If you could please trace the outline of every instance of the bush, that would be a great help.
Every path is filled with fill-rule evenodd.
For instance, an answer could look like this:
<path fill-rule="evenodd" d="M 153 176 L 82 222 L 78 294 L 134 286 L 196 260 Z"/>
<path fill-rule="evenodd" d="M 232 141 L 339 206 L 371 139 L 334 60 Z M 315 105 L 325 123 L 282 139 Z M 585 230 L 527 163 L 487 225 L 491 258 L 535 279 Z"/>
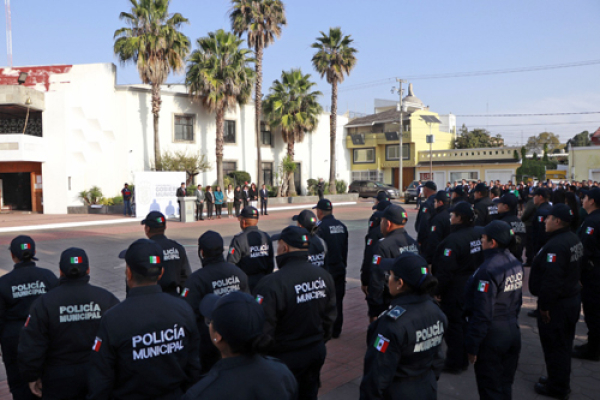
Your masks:
<path fill-rule="evenodd" d="M 343 180 L 336 180 L 336 188 L 337 194 L 343 194 L 347 192 L 348 187 L 347 183 Z"/>
<path fill-rule="evenodd" d="M 278 195 L 278 189 L 277 187 L 273 187 L 269 185 L 266 185 L 267 191 L 268 189 L 269 197 L 277 197 Z"/>
<path fill-rule="evenodd" d="M 123 198 L 122 196 L 116 196 L 111 199 L 113 203 L 113 205 L 119 205 L 124 203 Z"/>
<path fill-rule="evenodd" d="M 90 190 L 86 190 L 79 192 L 79 198 L 84 201 L 84 205 L 90 205 L 101 204 L 102 199 L 103 195 L 101 189 L 97 186 L 91 186 Z"/>
<path fill-rule="evenodd" d="M 244 171 L 234 171 L 226 175 L 232 178 L 233 178 L 234 183 L 233 183 L 235 186 L 240 185 L 240 186 L 245 184 L 243 183 L 247 181 L 249 186 L 251 182 L 251 175 L 248 173 Z"/>
<path fill-rule="evenodd" d="M 318 180 L 314 179 L 308 179 L 307 182 L 307 195 L 313 195 L 311 196 L 317 195 L 317 190 Z"/>
<path fill-rule="evenodd" d="M 187 186 L 186 189 L 186 197 L 191 197 L 195 196 L 195 192 L 197 188 L 192 186 Z"/>

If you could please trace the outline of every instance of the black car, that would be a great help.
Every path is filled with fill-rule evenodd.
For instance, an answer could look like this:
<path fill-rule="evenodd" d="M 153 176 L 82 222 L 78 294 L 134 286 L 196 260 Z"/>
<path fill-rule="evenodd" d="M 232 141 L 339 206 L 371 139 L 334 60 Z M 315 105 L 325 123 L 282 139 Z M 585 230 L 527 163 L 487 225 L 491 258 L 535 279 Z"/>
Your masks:
<path fill-rule="evenodd" d="M 390 198 L 399 198 L 399 193 L 398 189 L 390 185 L 385 184 L 380 182 L 369 180 L 358 180 L 351 183 L 348 189 L 349 193 L 358 193 L 360 197 L 376 197 L 380 192 L 384 192 L 388 194 Z"/>
<path fill-rule="evenodd" d="M 412 201 L 416 202 L 417 198 L 417 194 L 419 183 L 419 182 L 415 180 L 408 186 L 405 192 L 404 199 L 406 204 L 410 203 L 412 199 Z"/>

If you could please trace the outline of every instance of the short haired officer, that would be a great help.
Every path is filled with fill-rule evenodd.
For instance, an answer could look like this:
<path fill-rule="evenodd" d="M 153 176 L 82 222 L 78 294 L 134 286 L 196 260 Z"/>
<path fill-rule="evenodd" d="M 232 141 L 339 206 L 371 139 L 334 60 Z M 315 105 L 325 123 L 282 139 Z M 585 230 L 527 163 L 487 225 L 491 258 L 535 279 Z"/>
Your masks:
<path fill-rule="evenodd" d="M 199 305 L 203 298 L 209 294 L 214 294 L 221 296 L 237 291 L 249 292 L 247 276 L 240 268 L 224 260 L 223 253 L 224 242 L 220 234 L 213 231 L 207 231 L 198 238 L 198 253 L 202 266 L 189 277 L 182 292 L 182 296 L 195 312 L 198 329 L 200 336 L 200 361 L 203 373 L 208 371 L 219 359 L 220 355 L 216 348 L 212 346 L 205 318 L 200 312 Z"/>
<path fill-rule="evenodd" d="M 512 255 L 509 249 L 511 242 L 515 240 L 515 235 L 507 222 L 495 220 L 484 227 L 475 228 L 483 235 L 481 243 L 485 260 L 472 277 L 467 282 L 465 299 L 468 324 L 465 337 L 466 347 L 470 360 L 474 366 L 480 399 L 495 399 L 512 398 L 512 387 L 521 348 L 521 339 L 518 318 L 522 303 L 523 268 L 521 262 Z"/>
<path fill-rule="evenodd" d="M 373 261 L 374 251 L 377 244 L 383 237 L 380 227 L 381 219 L 383 215 L 383 211 L 377 211 L 369 218 L 369 230 L 365 238 L 365 246 L 363 254 L 363 260 L 361 266 L 361 273 L 360 277 L 361 281 L 361 289 L 366 297 L 368 309 L 368 315 L 369 321 L 380 314 L 376 313 L 380 310 L 381 306 L 371 299 L 369 295 L 368 289 L 370 282 L 372 273 L 371 268 Z M 383 203 L 379 203 L 378 206 L 382 204 Z"/>
<path fill-rule="evenodd" d="M 191 268 L 184 247 L 176 241 L 169 239 L 165 236 L 166 226 L 166 219 L 164 215 L 157 211 L 151 211 L 141 223 L 144 227 L 144 231 L 146 236 L 158 244 L 162 250 L 162 255 L 161 259 L 163 271 L 162 276 L 158 283 L 161 287 L 164 293 L 168 293 L 176 296 L 180 295 L 184 284 L 191 273 Z"/>
<path fill-rule="evenodd" d="M 584 250 L 583 246 L 577 235 L 571 232 L 570 225 L 573 214 L 570 208 L 563 202 L 553 206 L 545 219 L 548 240 L 533 259 L 529 279 L 529 290 L 531 294 L 538 297 L 537 308 L 539 312 L 538 323 L 539 334 L 546 363 L 547 377 L 541 377 L 539 383 L 535 384 L 534 389 L 539 394 L 560 398 L 567 397 L 570 391 L 571 354 L 576 324 L 579 318 L 581 305 L 580 294 L 580 271 Z"/>
<path fill-rule="evenodd" d="M 261 355 L 264 346 L 271 338 L 263 333 L 265 316 L 262 308 L 251 295 L 237 291 L 220 297 L 210 293 L 203 299 L 200 306 L 202 312 L 209 324 L 211 342 L 222 356 L 205 378 L 192 387 L 183 398 L 183 400 L 212 400 L 229 399 L 244 400 L 267 399 L 296 400 L 298 393 L 298 386 L 295 378 L 286 365 L 277 359 Z"/>
<path fill-rule="evenodd" d="M 444 239 L 450 234 L 451 223 L 450 225 L 449 201 L 450 203 L 448 192 L 443 190 L 436 193 L 434 202 L 435 210 L 430 223 L 430 230 L 427 239 L 421 248 L 421 254 L 430 265 L 433 260 L 433 256 L 438 245 Z"/>
<path fill-rule="evenodd" d="M 29 384 L 32 393 L 39 397 L 54 399 L 83 399 L 87 394 L 87 377 L 89 366 L 90 350 L 99 327 L 101 317 L 111 308 L 118 304 L 119 300 L 107 290 L 89 284 L 90 276 L 89 260 L 84 250 L 79 248 L 69 248 L 62 252 L 59 263 L 60 271 L 60 283 L 58 287 L 38 299 L 32 304 L 27 321 L 21 332 L 18 350 L 19 365 L 22 376 Z"/>
<path fill-rule="evenodd" d="M 384 259 L 378 267 L 386 271 L 390 293 L 392 297 L 391 307 L 369 326 L 367 337 L 367 349 L 364 362 L 364 374 L 360 387 L 360 399 L 437 399 L 437 383 L 443 364 L 442 340 L 447 327 L 447 318 L 430 295 L 437 282 L 430 272 L 426 260 L 417 254 L 406 252 L 394 259 Z"/>
<path fill-rule="evenodd" d="M 292 372 L 298 381 L 300 399 L 317 399 L 320 379 L 320 371 L 324 363 L 326 355 L 325 342 L 331 338 L 336 314 L 335 288 L 333 279 L 327 271 L 310 263 L 306 257 L 309 246 L 309 232 L 301 227 L 289 226 L 279 234 L 273 236 L 273 240 L 278 240 L 277 259 L 278 271 L 263 278 L 258 284 L 253 292 L 258 303 L 262 305 L 266 318 L 264 332 L 274 338 L 274 344 L 268 353 L 284 362 Z"/>
<path fill-rule="evenodd" d="M 327 199 L 321 199 L 313 209 L 316 209 L 316 214 L 319 221 L 319 228 L 318 233 L 320 237 L 324 239 L 328 249 L 327 271 L 331 274 L 335 283 L 337 314 L 336 320 L 334 324 L 332 338 L 338 338 L 341 334 L 343 322 L 343 299 L 345 295 L 346 279 L 348 260 L 348 231 L 345 225 L 334 217 L 332 203 Z"/>
<path fill-rule="evenodd" d="M 498 220 L 506 222 L 511 226 L 515 239 L 511 244 L 510 249 L 511 253 L 520 261 L 522 262 L 522 257 L 526 239 L 526 227 L 524 223 L 517 215 L 518 200 L 514 194 L 510 193 L 507 193 L 500 197 L 497 202 L 498 212 Z"/>
<path fill-rule="evenodd" d="M 538 188 L 533 192 L 533 202 L 536 209 L 532 223 L 533 255 L 537 254 L 544 244 L 546 243 L 547 237 L 545 229 L 546 226 L 545 221 L 552 206 L 548 202 L 550 194 L 546 189 Z"/>
<path fill-rule="evenodd" d="M 414 227 L 417 233 L 417 241 L 421 246 L 426 241 L 429 233 L 430 225 L 430 221 L 433 216 L 435 208 L 435 196 L 437 192 L 437 185 L 432 181 L 427 181 L 423 187 L 423 192 L 426 198 L 426 202 L 422 203 L 418 212 Z"/>
<path fill-rule="evenodd" d="M 497 207 L 489 196 L 489 188 L 483 183 L 478 183 L 473 190 L 474 198 L 475 226 L 485 226 L 495 219 L 497 214 Z"/>
<path fill-rule="evenodd" d="M 36 397 L 31 393 L 27 380 L 22 377 L 19 371 L 17 360 L 19 336 L 29 314 L 29 310 L 32 304 L 37 298 L 46 293 L 58 285 L 58 278 L 49 270 L 37 267 L 34 261 L 39 260 L 35 257 L 36 251 L 36 245 L 32 238 L 21 234 L 12 240 L 9 248 L 14 265 L 13 270 L 0 277 L 0 345 L 10 391 L 14 399 L 32 399 Z"/>
<path fill-rule="evenodd" d="M 162 262 L 162 249 L 155 241 L 140 238 L 118 255 L 126 260 L 126 277 L 129 291 L 126 299 L 103 316 L 90 359 L 89 388 L 88 399 L 138 399 L 142 398 L 165 399 L 179 399 L 185 390 L 200 378 L 199 352 L 199 336 L 194 313 L 190 306 L 180 299 L 163 292 L 158 283 L 163 273 Z"/>
<path fill-rule="evenodd" d="M 297 222 L 297 225 L 306 229 L 310 235 L 309 240 L 308 259 L 313 265 L 321 267 L 327 270 L 327 245 L 324 240 L 317 234 L 318 230 L 317 222 L 318 222 L 316 215 L 311 210 L 304 210 L 298 214 L 292 217 L 292 220 Z"/>
<path fill-rule="evenodd" d="M 234 236 L 230 244 L 227 261 L 238 266 L 248 277 L 250 291 L 254 288 L 261 278 L 273 272 L 274 266 L 274 252 L 272 242 L 270 237 L 267 233 L 260 230 L 257 225 L 258 224 L 259 214 L 257 208 L 250 206 L 245 206 L 240 213 L 239 219 L 240 227 L 242 231 Z"/>

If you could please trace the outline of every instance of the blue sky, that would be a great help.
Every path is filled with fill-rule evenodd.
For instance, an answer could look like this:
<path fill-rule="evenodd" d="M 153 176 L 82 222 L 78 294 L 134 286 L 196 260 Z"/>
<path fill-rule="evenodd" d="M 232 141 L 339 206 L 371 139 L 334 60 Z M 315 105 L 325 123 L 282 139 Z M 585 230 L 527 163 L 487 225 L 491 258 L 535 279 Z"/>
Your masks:
<path fill-rule="evenodd" d="M 554 0 L 505 0 L 501 1 L 453 0 L 408 1 L 392 0 L 289 0 L 285 3 L 289 26 L 284 28 L 281 39 L 265 50 L 263 92 L 267 92 L 273 80 L 279 77 L 283 69 L 300 68 L 306 73 L 311 73 L 324 95 L 320 102 L 325 106 L 330 105 L 330 86 L 312 69 L 311 58 L 314 51 L 310 46 L 321 31 L 337 25 L 354 39 L 359 61 L 351 74 L 339 87 L 338 111 L 372 112 L 374 98 L 398 99 L 389 92 L 395 77 L 420 77 L 431 74 L 495 70 L 563 64 L 600 59 L 600 43 L 597 19 L 600 14 L 600 2 L 593 0 L 558 1 Z M 488 114 L 588 112 L 600 110 L 600 64 L 587 66 L 516 73 L 440 79 L 413 79 L 415 94 L 436 113 L 456 113 L 459 126 L 464 123 L 470 128 L 481 127 L 503 136 L 509 144 L 517 144 L 544 130 L 555 132 L 564 141 L 583 130 L 595 131 L 600 125 L 600 114 L 506 118 L 484 116 Z M 13 65 L 79 64 L 103 62 L 118 63 L 112 52 L 113 32 L 123 25 L 118 18 L 119 13 L 130 8 L 127 0 L 86 1 L 76 0 L 12 0 Z M 211 31 L 230 28 L 228 13 L 231 2 L 223 0 L 171 0 L 171 11 L 181 13 L 191 21 L 182 31 L 193 41 Z M 135 66 L 118 66 L 118 84 L 140 83 Z M 183 75 L 173 75 L 169 82 L 183 82 Z M 0 64 L 6 65 L 6 51 L 0 51 Z M 461 117 L 476 114 L 485 117 Z M 358 85 L 375 81 L 380 84 Z"/>

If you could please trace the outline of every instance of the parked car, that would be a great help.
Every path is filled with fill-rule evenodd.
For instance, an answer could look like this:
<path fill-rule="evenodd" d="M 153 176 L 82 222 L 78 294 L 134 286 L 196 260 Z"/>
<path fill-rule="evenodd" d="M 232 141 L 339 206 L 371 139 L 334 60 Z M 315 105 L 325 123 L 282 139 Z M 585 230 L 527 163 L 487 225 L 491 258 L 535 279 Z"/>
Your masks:
<path fill-rule="evenodd" d="M 415 181 L 411 182 L 407 188 L 405 192 L 405 194 L 404 199 L 406 204 L 410 203 L 412 199 L 412 201 L 416 202 L 417 200 L 417 194 L 419 183 L 419 182 L 415 180 Z"/>
<path fill-rule="evenodd" d="M 380 182 L 369 180 L 358 180 L 352 182 L 349 186 L 348 193 L 358 193 L 360 197 L 375 197 L 381 192 L 385 192 L 392 198 L 399 198 L 399 193 L 398 189 L 390 185 L 385 184 Z"/>

